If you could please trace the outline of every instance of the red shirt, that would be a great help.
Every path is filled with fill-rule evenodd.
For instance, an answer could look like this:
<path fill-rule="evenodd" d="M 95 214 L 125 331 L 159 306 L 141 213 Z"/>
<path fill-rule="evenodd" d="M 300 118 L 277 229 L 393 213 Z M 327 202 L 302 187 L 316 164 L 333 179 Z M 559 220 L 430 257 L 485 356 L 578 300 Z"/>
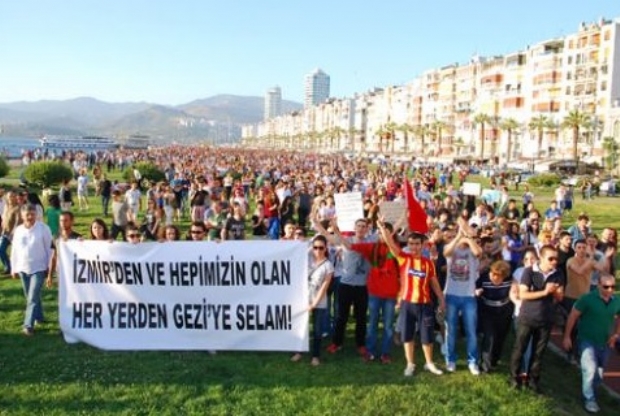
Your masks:
<path fill-rule="evenodd" d="M 388 246 L 384 243 L 380 242 L 370 243 L 355 243 L 351 245 L 351 249 L 359 253 L 372 264 L 368 277 L 367 284 L 368 293 L 373 296 L 386 299 L 396 299 L 400 288 L 398 265 L 395 258 L 390 252 Z"/>

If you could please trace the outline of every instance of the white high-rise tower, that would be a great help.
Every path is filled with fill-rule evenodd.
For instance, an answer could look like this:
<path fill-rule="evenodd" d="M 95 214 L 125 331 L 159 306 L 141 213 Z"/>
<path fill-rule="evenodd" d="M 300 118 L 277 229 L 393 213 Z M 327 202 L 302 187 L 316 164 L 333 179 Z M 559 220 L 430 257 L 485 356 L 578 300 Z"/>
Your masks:
<path fill-rule="evenodd" d="M 266 93 L 265 98 L 264 115 L 264 119 L 267 120 L 274 118 L 282 114 L 282 96 L 281 89 L 278 85 L 274 87 L 269 89 Z"/>
<path fill-rule="evenodd" d="M 305 82 L 305 95 L 304 106 L 307 108 L 321 103 L 328 99 L 330 95 L 330 77 L 320 69 L 316 68 L 311 74 L 306 75 Z"/>

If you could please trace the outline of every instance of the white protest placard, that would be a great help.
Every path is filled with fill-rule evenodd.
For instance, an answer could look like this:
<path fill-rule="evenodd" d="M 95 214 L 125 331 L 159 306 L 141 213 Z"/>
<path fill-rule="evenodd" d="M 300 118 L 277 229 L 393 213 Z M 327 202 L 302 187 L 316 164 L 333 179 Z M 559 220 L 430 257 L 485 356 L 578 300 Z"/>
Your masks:
<path fill-rule="evenodd" d="M 67 342 L 83 342 L 105 350 L 241 350 L 308 351 L 308 322 L 307 243 L 272 241 L 184 242 L 130 244 L 122 242 L 82 241 L 73 240 L 59 243 L 59 315 L 60 327 Z"/>
<path fill-rule="evenodd" d="M 382 201 L 379 205 L 380 213 L 383 217 L 385 222 L 391 223 L 392 225 L 396 225 L 403 217 L 404 213 L 406 209 L 406 204 L 405 200 L 399 200 L 395 201 Z"/>
<path fill-rule="evenodd" d="M 346 193 L 338 193 L 334 194 L 335 207 L 338 227 L 340 231 L 354 231 L 355 227 L 355 221 L 364 217 L 363 212 L 363 204 L 361 192 L 348 192 Z"/>
<path fill-rule="evenodd" d="M 479 183 L 464 182 L 463 185 L 463 195 L 479 196 L 481 193 L 481 184 Z"/>

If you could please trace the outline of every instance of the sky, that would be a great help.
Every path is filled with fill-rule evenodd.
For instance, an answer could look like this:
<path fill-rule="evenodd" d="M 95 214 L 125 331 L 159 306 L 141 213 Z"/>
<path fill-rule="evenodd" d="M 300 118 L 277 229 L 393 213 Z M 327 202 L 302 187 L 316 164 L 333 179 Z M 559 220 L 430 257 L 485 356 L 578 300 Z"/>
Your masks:
<path fill-rule="evenodd" d="M 349 97 L 376 87 L 406 84 L 427 70 L 455 63 L 466 63 L 474 55 L 499 55 L 525 49 L 528 45 L 576 32 L 581 21 L 592 22 L 602 18 L 620 18 L 620 0 L 432 0 L 354 0 L 71 0 L 0 0 L 0 102 L 66 99 L 87 96 L 110 102 L 148 102 L 169 105 L 177 105 L 219 94 L 263 96 L 268 89 L 276 85 L 281 86 L 284 99 L 303 102 L 304 76 L 319 67 L 331 76 L 331 95 L 338 98 Z"/>

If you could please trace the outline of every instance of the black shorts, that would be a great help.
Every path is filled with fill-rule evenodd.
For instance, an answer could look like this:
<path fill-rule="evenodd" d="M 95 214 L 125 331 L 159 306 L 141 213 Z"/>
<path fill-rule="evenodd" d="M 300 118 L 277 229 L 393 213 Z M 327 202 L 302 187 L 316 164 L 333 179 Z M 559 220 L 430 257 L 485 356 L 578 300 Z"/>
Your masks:
<path fill-rule="evenodd" d="M 402 315 L 399 320 L 401 337 L 402 343 L 414 341 L 415 332 L 419 333 L 420 339 L 422 344 L 429 344 L 433 342 L 433 336 L 435 320 L 434 317 L 434 309 L 432 304 L 425 304 L 411 303 L 404 301 L 401 304 L 400 316 Z"/>

